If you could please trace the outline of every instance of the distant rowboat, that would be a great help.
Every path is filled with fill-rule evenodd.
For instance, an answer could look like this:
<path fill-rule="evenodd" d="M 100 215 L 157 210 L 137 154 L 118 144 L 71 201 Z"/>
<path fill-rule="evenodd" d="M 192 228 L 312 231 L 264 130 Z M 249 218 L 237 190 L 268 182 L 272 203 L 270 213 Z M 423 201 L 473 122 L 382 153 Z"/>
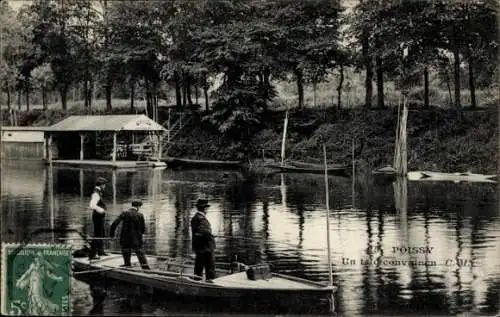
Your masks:
<path fill-rule="evenodd" d="M 197 167 L 204 168 L 208 167 L 231 168 L 240 168 L 243 162 L 239 161 L 231 161 L 209 160 L 199 160 L 182 158 L 170 157 L 165 157 L 160 160 L 166 163 L 171 167 L 176 166 Z M 152 158 L 153 160 L 156 158 Z"/>
<path fill-rule="evenodd" d="M 238 298 L 250 300 L 254 303 L 266 299 L 295 302 L 302 302 L 310 300 L 318 301 L 320 299 L 331 300 L 337 288 L 333 286 L 327 286 L 321 283 L 295 277 L 274 273 L 267 279 L 250 280 L 246 272 L 237 271 L 232 273 L 230 269 L 231 265 L 227 263 L 216 263 L 216 278 L 209 282 L 192 275 L 194 263 L 190 261 L 152 256 L 147 256 L 148 262 L 153 269 L 148 271 L 141 269 L 136 258 L 132 257 L 132 267 L 128 268 L 120 267 L 123 262 L 121 254 L 111 254 L 98 260 L 93 260 L 89 262 L 89 258 L 73 258 L 75 277 L 96 274 L 102 277 L 114 279 L 120 281 L 149 287 L 155 290 L 173 293 L 178 295 L 215 298 Z"/>
<path fill-rule="evenodd" d="M 267 164 L 266 167 L 277 169 L 281 170 L 282 172 L 301 173 L 313 173 L 324 174 L 324 168 L 322 165 L 318 164 L 307 163 L 294 161 L 288 161 L 285 165 L 275 164 Z M 329 165 L 327 169 L 329 174 L 345 174 L 345 172 L 348 167 L 347 165 L 335 164 L 331 164 L 333 165 Z"/>
<path fill-rule="evenodd" d="M 449 173 L 426 171 L 414 171 L 412 172 L 408 172 L 407 176 L 409 180 L 418 181 L 442 181 L 465 182 L 477 182 L 498 183 L 494 179 L 498 175 L 491 175 L 477 174 L 469 172 L 461 173 Z"/>

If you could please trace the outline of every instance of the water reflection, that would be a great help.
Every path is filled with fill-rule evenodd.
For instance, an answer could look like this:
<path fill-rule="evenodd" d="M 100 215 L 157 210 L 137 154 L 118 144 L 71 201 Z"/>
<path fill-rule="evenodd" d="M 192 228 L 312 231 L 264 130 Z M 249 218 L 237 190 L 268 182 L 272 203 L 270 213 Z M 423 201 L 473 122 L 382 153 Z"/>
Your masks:
<path fill-rule="evenodd" d="M 239 172 L 147 170 L 125 171 L 117 170 L 47 169 L 43 166 L 10 163 L 2 166 L 2 236 L 5 241 L 19 241 L 38 228 L 75 228 L 83 232 L 90 232 L 90 219 L 87 204 L 97 176 L 103 176 L 111 180 L 103 198 L 108 205 L 107 226 L 133 198 L 142 199 L 147 228 L 145 239 L 147 252 L 175 256 L 191 256 L 189 221 L 194 212 L 194 204 L 198 198 L 208 198 L 211 205 L 207 214 L 217 239 L 217 261 L 230 261 L 235 255 L 249 264 L 267 260 L 276 271 L 324 282 L 328 281 L 326 246 L 326 217 L 323 175 L 276 175 L 263 178 L 247 178 Z M 454 314 L 462 312 L 493 313 L 498 311 L 498 288 L 500 284 L 500 221 L 495 186 L 490 184 L 408 183 L 406 179 L 397 179 L 394 183 L 376 185 L 367 178 L 350 179 L 330 177 L 332 255 L 334 283 L 339 286 L 338 309 L 342 315 L 376 314 Z M 146 298 L 139 301 L 134 293 L 121 294 L 122 288 L 107 291 L 107 296 L 100 307 L 98 295 L 95 303 L 88 299 L 90 292 L 78 285 L 75 289 L 76 313 L 88 314 L 94 305 L 93 314 L 139 313 L 158 314 L 175 311 L 176 301 L 170 302 L 167 308 Z M 60 238 L 77 238 L 77 233 L 45 234 L 36 237 L 36 241 L 56 241 Z M 394 250 L 412 246 L 432 249 L 431 253 L 410 254 Z M 454 262 L 473 261 L 476 266 L 440 265 L 448 258 Z M 415 261 L 429 265 L 403 265 L 404 261 Z M 118 251 L 118 243 L 110 242 L 109 247 Z M 73 240 L 76 248 L 84 243 L 80 240 Z M 125 299 L 142 304 L 129 306 Z M 99 294 L 98 285 L 93 288 L 93 294 Z M 438 265 L 430 265 L 433 261 L 442 263 Z"/>

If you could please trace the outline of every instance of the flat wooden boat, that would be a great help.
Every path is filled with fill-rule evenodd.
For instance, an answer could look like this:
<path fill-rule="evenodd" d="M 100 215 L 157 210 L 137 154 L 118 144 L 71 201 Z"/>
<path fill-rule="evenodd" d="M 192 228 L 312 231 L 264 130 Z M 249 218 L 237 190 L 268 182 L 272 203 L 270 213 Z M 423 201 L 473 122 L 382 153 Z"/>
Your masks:
<path fill-rule="evenodd" d="M 314 173 L 321 174 L 325 173 L 324 168 L 312 166 L 303 167 L 295 166 L 287 164 L 283 166 L 279 164 L 267 164 L 266 167 L 277 169 L 283 172 L 294 173 Z M 344 165 L 330 165 L 327 169 L 329 174 L 339 174 L 343 175 L 348 167 Z"/>
<path fill-rule="evenodd" d="M 293 302 L 302 302 L 306 300 L 313 300 L 317 302 L 321 299 L 328 301 L 333 300 L 333 296 L 337 288 L 333 286 L 327 286 L 321 283 L 275 273 L 268 279 L 251 280 L 247 278 L 247 273 L 239 271 L 234 273 L 230 272 L 230 264 L 224 263 L 216 263 L 216 278 L 209 282 L 192 275 L 194 262 L 178 259 L 173 259 L 155 256 L 147 256 L 151 270 L 142 270 L 136 257 L 132 256 L 132 267 L 127 268 L 121 267 L 123 260 L 121 254 L 111 254 L 92 261 L 87 258 L 73 258 L 73 268 L 75 278 L 81 277 L 97 276 L 151 288 L 157 291 L 169 292 L 178 295 L 213 298 L 240 299 L 255 301 L 278 298 Z"/>
<path fill-rule="evenodd" d="M 291 166 L 305 168 L 311 168 L 320 169 L 324 170 L 324 166 L 323 164 L 319 164 L 306 162 L 289 160 L 285 162 Z M 341 169 L 346 169 L 348 165 L 340 164 L 329 164 L 328 167 L 332 169 L 336 168 Z"/>
<path fill-rule="evenodd" d="M 449 173 L 426 171 L 414 171 L 409 173 L 408 171 L 407 176 L 409 180 L 420 181 L 442 181 L 465 182 L 475 182 L 498 183 L 494 179 L 498 175 L 491 175 L 477 174 L 469 172 L 459 173 Z"/>
<path fill-rule="evenodd" d="M 198 167 L 210 167 L 233 168 L 237 168 L 241 167 L 242 163 L 241 161 L 231 161 L 209 160 L 199 160 L 182 158 L 168 157 L 160 159 L 164 162 L 168 164 L 168 166 L 175 166 Z"/>

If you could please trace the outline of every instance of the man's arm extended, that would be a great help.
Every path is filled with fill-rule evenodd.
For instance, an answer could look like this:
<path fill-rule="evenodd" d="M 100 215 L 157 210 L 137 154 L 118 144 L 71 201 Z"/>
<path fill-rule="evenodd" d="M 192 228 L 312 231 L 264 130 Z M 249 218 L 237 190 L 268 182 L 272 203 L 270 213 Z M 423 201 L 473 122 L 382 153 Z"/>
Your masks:
<path fill-rule="evenodd" d="M 100 197 L 98 193 L 93 193 L 91 197 L 91 200 L 89 206 L 92 209 L 98 212 L 99 213 L 104 213 L 105 211 L 106 210 L 102 208 L 97 205 L 100 199 Z"/>

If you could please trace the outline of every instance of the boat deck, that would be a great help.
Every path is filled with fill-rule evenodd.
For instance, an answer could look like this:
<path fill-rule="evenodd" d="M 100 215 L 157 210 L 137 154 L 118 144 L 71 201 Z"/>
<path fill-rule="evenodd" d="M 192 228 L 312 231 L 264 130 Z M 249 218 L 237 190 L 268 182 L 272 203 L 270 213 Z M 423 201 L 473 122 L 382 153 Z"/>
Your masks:
<path fill-rule="evenodd" d="M 279 277 L 273 276 L 273 278 L 266 280 L 262 279 L 258 280 L 249 280 L 247 277 L 246 272 L 242 272 L 234 274 L 228 275 L 213 280 L 215 285 L 219 285 L 225 287 L 240 287 L 245 288 L 268 289 L 280 289 L 285 290 L 302 289 L 300 290 L 309 289 L 316 289 L 319 287 L 312 285 L 307 285 L 291 280 Z"/>
<path fill-rule="evenodd" d="M 228 270 L 218 268 L 216 271 L 217 278 L 213 279 L 213 283 L 208 283 L 203 280 L 196 281 L 192 280 L 194 282 L 200 283 L 214 287 L 221 287 L 235 289 L 245 289 L 287 291 L 311 291 L 328 288 L 328 286 L 318 283 L 297 278 L 273 274 L 271 279 L 249 280 L 245 272 L 230 274 Z M 183 263 L 180 261 L 171 259 L 166 261 L 163 258 L 154 256 L 147 256 L 148 263 L 152 269 L 151 271 L 143 271 L 136 256 L 132 256 L 131 260 L 132 268 L 125 268 L 124 270 L 140 273 L 157 274 L 172 274 L 173 277 L 182 275 L 187 278 L 191 278 L 194 267 L 193 262 L 189 260 Z M 78 258 L 73 260 L 95 267 L 101 267 L 97 270 L 119 270 L 124 269 L 120 267 L 123 263 L 123 257 L 119 254 L 112 254 L 97 260 L 89 261 L 89 258 Z"/>
<path fill-rule="evenodd" d="M 106 160 L 53 160 L 52 163 L 56 166 L 79 167 L 98 167 L 121 168 L 143 168 L 162 167 L 166 167 L 166 162 L 142 161 L 130 161 L 120 160 L 116 161 Z"/>

